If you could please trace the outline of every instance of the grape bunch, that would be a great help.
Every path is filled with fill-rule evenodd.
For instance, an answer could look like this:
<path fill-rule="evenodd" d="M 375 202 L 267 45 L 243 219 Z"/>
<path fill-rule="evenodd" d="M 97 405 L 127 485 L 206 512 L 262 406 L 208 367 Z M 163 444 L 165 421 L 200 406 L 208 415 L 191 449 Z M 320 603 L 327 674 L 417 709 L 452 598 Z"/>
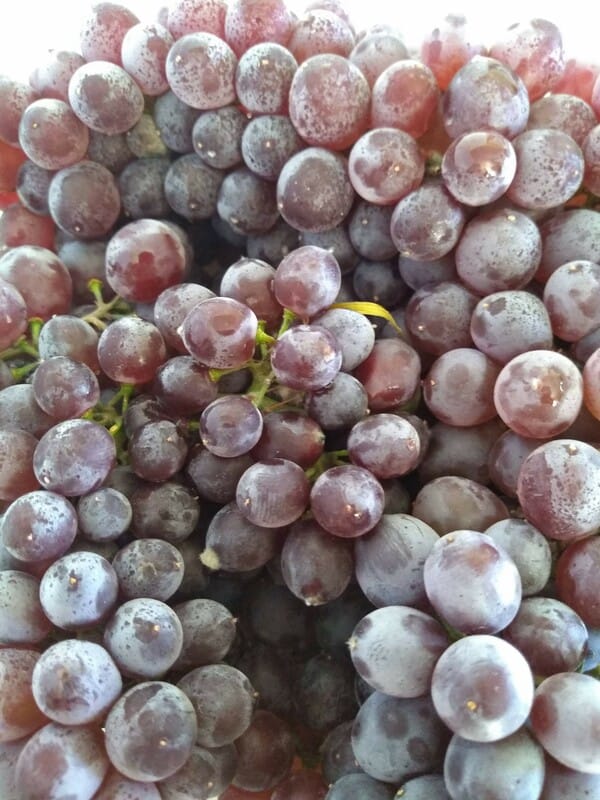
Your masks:
<path fill-rule="evenodd" d="M 600 800 L 600 67 L 568 57 L 556 25 L 539 18 L 511 27 L 487 46 L 473 39 L 466 19 L 449 15 L 412 51 L 390 23 L 356 32 L 340 0 L 313 0 L 299 18 L 280 0 L 171 0 L 155 20 L 143 21 L 116 3 L 96 3 L 82 26 L 79 52 L 50 50 L 25 83 L 0 76 L 0 798 L 13 800 Z"/>

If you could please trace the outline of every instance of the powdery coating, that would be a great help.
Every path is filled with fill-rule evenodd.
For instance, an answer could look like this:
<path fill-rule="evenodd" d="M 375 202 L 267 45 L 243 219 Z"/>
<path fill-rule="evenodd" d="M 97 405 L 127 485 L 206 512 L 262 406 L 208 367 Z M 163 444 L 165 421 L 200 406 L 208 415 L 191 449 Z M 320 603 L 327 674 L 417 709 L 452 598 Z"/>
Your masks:
<path fill-rule="evenodd" d="M 118 586 L 116 574 L 110 563 L 100 555 L 86 551 L 69 553 L 56 561 L 47 569 L 41 581 L 39 591 L 40 601 L 44 612 L 54 625 L 65 630 L 77 630 L 87 628 L 105 620 L 117 600 Z"/>
<path fill-rule="evenodd" d="M 96 405 L 100 398 L 100 390 L 98 380 L 93 371 L 85 364 L 64 356 L 58 356 L 41 362 L 33 375 L 32 384 L 36 401 L 45 412 L 54 417 L 57 421 L 80 416 L 91 408 Z"/>
<path fill-rule="evenodd" d="M 341 596 L 349 584 L 354 574 L 354 561 L 350 547 L 341 538 L 332 536 L 313 520 L 303 520 L 295 522 L 286 536 L 281 554 L 282 575 L 286 585 L 294 595 L 300 599 L 308 606 L 317 606 L 326 604 Z"/>
<path fill-rule="evenodd" d="M 9 430 L 23 430 L 39 438 L 53 426 L 56 421 L 44 412 L 36 402 L 33 393 L 33 389 L 30 384 L 11 384 L 4 387 L 0 392 L 0 427 Z"/>
<path fill-rule="evenodd" d="M 198 110 L 187 105 L 170 90 L 156 98 L 153 110 L 153 117 L 163 142 L 168 148 L 176 153 L 188 153 L 193 152 L 192 131 L 199 114 Z"/>
<path fill-rule="evenodd" d="M 495 131 L 474 131 L 463 135 L 452 142 L 445 152 L 442 161 L 442 177 L 446 186 L 456 199 L 469 206 L 482 206 L 499 199 L 507 190 L 515 175 L 517 165 L 515 153 L 510 141 Z"/>
<path fill-rule="evenodd" d="M 193 148 L 197 154 L 205 164 L 218 169 L 226 169 L 240 164 L 242 160 L 241 143 L 244 130 L 248 124 L 248 119 L 237 106 L 226 106 L 218 109 L 201 113 L 194 125 L 192 130 Z"/>
<path fill-rule="evenodd" d="M 466 221 L 466 215 L 462 206 L 448 191 L 440 181 L 430 180 L 403 198 L 395 207 L 391 222 L 391 236 L 401 256 L 407 256 L 416 260 L 427 261 L 439 258 L 449 253 L 457 244 Z"/>
<path fill-rule="evenodd" d="M 43 641 L 52 628 L 52 624 L 46 616 L 40 603 L 39 594 L 40 581 L 27 573 L 16 570 L 5 569 L 0 572 L 0 640 L 3 646 L 10 645 L 31 645 Z"/>
<path fill-rule="evenodd" d="M 600 309 L 597 299 L 600 288 L 600 264 L 586 260 L 568 261 L 556 269 L 549 277 L 544 288 L 543 299 L 551 321 L 554 334 L 565 341 L 574 342 L 596 329 L 600 324 Z"/>
<path fill-rule="evenodd" d="M 187 34 L 201 31 L 208 32 L 224 39 L 224 31 L 225 17 L 227 10 L 227 3 L 222 0 L 176 0 L 168 6 L 167 26 L 171 34 L 177 39 Z"/>
<path fill-rule="evenodd" d="M 53 99 L 40 99 L 29 105 L 22 115 L 19 127 L 19 144 L 26 154 L 37 166 L 50 170 L 57 170 L 76 163 L 85 156 L 89 141 L 88 129 L 74 114 L 65 101 Z"/>
<path fill-rule="evenodd" d="M 277 207 L 283 218 L 293 227 L 302 232 L 317 232 L 329 230 L 341 223 L 351 210 L 354 199 L 354 191 L 348 176 L 347 159 L 341 155 L 322 148 L 309 147 L 292 156 L 281 171 L 277 184 Z"/>
<path fill-rule="evenodd" d="M 81 51 L 86 61 L 104 60 L 121 65 L 121 44 L 126 33 L 132 26 L 139 22 L 139 18 L 123 5 L 109 2 L 101 2 L 93 6 L 80 29 L 80 41 Z"/>
<path fill-rule="evenodd" d="M 581 617 L 569 606 L 553 598 L 543 597 L 525 598 L 516 617 L 503 632 L 503 638 L 517 648 L 526 658 L 535 676 L 543 677 L 562 672 L 575 672 L 586 654 L 588 639 L 588 631 Z"/>
<path fill-rule="evenodd" d="M 45 321 L 57 314 L 66 314 L 70 309 L 72 297 L 72 280 L 67 268 L 64 264 L 52 251 L 42 247 L 27 245 L 22 245 L 11 249 L 0 258 L 0 277 L 16 289 L 25 302 L 28 317 L 39 317 Z"/>
<path fill-rule="evenodd" d="M 520 606 L 522 593 L 520 576 L 516 566 L 508 554 L 489 537 L 476 531 L 462 529 L 446 534 L 436 542 L 424 565 L 424 582 L 428 598 L 437 613 L 453 627 L 465 634 L 492 634 L 503 630 L 514 618 Z"/>
<path fill-rule="evenodd" d="M 476 55 L 454 75 L 443 98 L 443 121 L 446 132 L 453 139 L 469 131 L 486 130 L 495 130 L 510 140 L 525 129 L 528 118 L 530 104 L 526 86 L 520 78 L 508 67 L 496 60 L 485 56 Z"/>
<path fill-rule="evenodd" d="M 74 238 L 87 239 L 101 238 L 109 232 L 118 218 L 121 208 L 120 196 L 116 181 L 111 172 L 101 165 L 89 160 L 85 160 L 57 172 L 51 182 L 48 197 L 49 210 L 52 218 L 58 227 Z"/>
<path fill-rule="evenodd" d="M 567 357 L 551 350 L 532 350 L 514 357 L 502 368 L 494 388 L 494 403 L 499 415 L 512 430 L 525 437 L 543 439 L 550 438 L 563 432 L 577 419 L 583 400 L 583 380 L 577 366 Z"/>
<path fill-rule="evenodd" d="M 347 447 L 351 462 L 370 471 L 379 479 L 398 477 L 412 471 L 418 462 L 421 448 L 418 432 L 410 422 L 393 414 L 374 414 L 356 423 L 349 433 Z"/>
<path fill-rule="evenodd" d="M 342 353 L 342 360 L 341 371 L 350 372 L 366 359 L 373 347 L 375 340 L 374 328 L 366 317 L 353 310 L 341 308 L 330 308 L 316 318 L 314 322 L 332 333 L 338 342 Z"/>
<path fill-rule="evenodd" d="M 597 124 L 597 118 L 591 106 L 580 98 L 570 94 L 548 94 L 531 105 L 527 129 L 549 128 L 561 130 L 571 136 L 580 147 L 588 134 Z"/>
<path fill-rule="evenodd" d="M 304 471 L 298 464 L 283 458 L 273 458 L 257 462 L 246 469 L 239 479 L 235 495 L 238 507 L 243 515 L 254 524 L 272 528 L 290 524 L 303 514 L 309 502 L 310 487 Z"/>
<path fill-rule="evenodd" d="M 106 650 L 94 642 L 77 639 L 67 639 L 50 646 L 43 652 L 33 670 L 32 683 L 33 696 L 40 709 L 55 722 L 65 725 L 78 725 L 90 723 L 105 714 L 122 693 L 122 679 L 116 665 Z"/>
<path fill-rule="evenodd" d="M 104 750 L 102 732 L 95 726 L 63 726 L 56 723 L 50 723 L 42 728 L 29 739 L 18 759 L 16 769 L 16 785 L 20 796 L 24 800 L 36 800 L 42 797 L 72 797 L 75 786 L 78 798 L 89 800 L 100 786 L 109 767 L 109 761 Z"/>
<path fill-rule="evenodd" d="M 0 140 L 14 147 L 19 147 L 19 125 L 22 115 L 27 107 L 38 99 L 38 92 L 25 83 L 21 83 L 4 76 L 0 76 L 0 107 L 2 111 L 0 123 Z"/>
<path fill-rule="evenodd" d="M 377 128 L 364 134 L 353 146 L 349 158 L 349 176 L 355 190 L 362 198 L 372 203 L 384 205 L 395 203 L 420 185 L 424 174 L 424 159 L 416 142 L 408 133 L 392 128 Z"/>
<path fill-rule="evenodd" d="M 310 10 L 297 21 L 287 46 L 299 64 L 315 55 L 327 53 L 340 55 L 345 57 L 349 56 L 355 44 L 355 38 L 352 30 L 345 20 L 332 11 L 322 8 Z"/>
<path fill-rule="evenodd" d="M 38 441 L 33 435 L 23 430 L 4 430 L 0 431 L 0 499 L 11 502 L 26 493 L 37 489 L 39 485 L 33 471 L 33 454 Z"/>
<path fill-rule="evenodd" d="M 197 722 L 194 707 L 183 692 L 172 684 L 156 681 L 140 683 L 130 689 L 115 703 L 105 722 L 105 742 L 108 755 L 112 763 L 121 773 L 134 780 L 148 781 L 161 780 L 175 773 L 188 759 L 194 746 L 197 732 Z"/>
<path fill-rule="evenodd" d="M 552 564 L 552 553 L 548 541 L 539 530 L 525 520 L 513 518 L 509 518 L 495 523 L 483 532 L 490 538 L 512 558 L 519 572 L 522 586 L 522 594 L 524 598 L 541 592 L 549 581 Z"/>
<path fill-rule="evenodd" d="M 600 455 L 594 447 L 581 441 L 566 439 L 560 439 L 543 443 L 526 458 L 519 474 L 517 493 L 525 517 L 548 538 L 566 541 L 594 533 L 600 525 Z"/>
<path fill-rule="evenodd" d="M 85 60 L 80 54 L 73 51 L 57 50 L 49 50 L 44 56 L 44 60 L 39 62 L 30 75 L 29 80 L 31 85 L 42 97 L 53 98 L 68 102 L 68 85 L 72 76 L 77 69 L 85 64 Z"/>
<path fill-rule="evenodd" d="M 527 800 L 539 796 L 544 785 L 543 798 L 549 800 L 544 781 L 550 759 L 546 760 L 543 749 L 525 727 L 504 739 L 491 743 L 470 742 L 455 735 L 449 744 L 444 765 L 444 780 L 448 798 L 459 797 L 463 800 L 479 800 L 492 785 L 495 797 L 510 797 L 514 800 Z M 560 797 L 582 800 L 568 791 Z"/>
<path fill-rule="evenodd" d="M 0 526 L 3 546 L 16 558 L 25 562 L 33 562 L 56 558 L 65 553 L 73 542 L 77 533 L 77 516 L 73 505 L 63 496 L 50 491 L 34 491 L 22 495 L 12 502 L 4 514 Z"/>
<path fill-rule="evenodd" d="M 379 521 L 383 513 L 384 503 L 384 491 L 378 480 L 368 470 L 352 465 L 346 465 L 331 468 L 320 475 L 313 485 L 310 495 L 310 506 L 314 517 L 323 528 L 334 535 L 346 538 L 358 537 L 370 531 Z"/>
<path fill-rule="evenodd" d="M 561 33 L 556 25 L 544 19 L 534 19 L 528 22 L 511 26 L 500 40 L 493 44 L 490 50 L 490 56 L 502 62 L 515 71 L 524 82 L 532 101 L 536 100 L 547 92 L 552 91 L 564 74 L 565 63 Z"/>
<path fill-rule="evenodd" d="M 189 352 L 196 360 L 210 368 L 225 369 L 241 366 L 253 356 L 258 322 L 255 313 L 237 301 L 229 298 L 215 297 L 202 301 L 192 308 L 185 318 L 181 330 L 183 341 Z"/>
<path fill-rule="evenodd" d="M 244 167 L 227 174 L 223 180 L 220 187 L 217 200 L 217 210 L 219 217 L 231 227 L 235 233 L 243 235 L 265 233 L 272 228 L 279 217 L 276 199 L 275 187 L 272 183 L 262 179 Z"/>
<path fill-rule="evenodd" d="M 201 512 L 197 497 L 193 494 L 192 490 L 181 484 L 173 481 L 168 481 L 153 485 L 143 484 L 133 492 L 131 498 L 133 517 L 131 531 L 140 538 L 160 538 L 166 541 L 177 544 L 188 538 L 196 527 Z"/>
<path fill-rule="evenodd" d="M 317 391 L 329 385 L 340 370 L 342 359 L 340 347 L 335 338 L 329 331 L 316 325 L 301 324 L 293 327 L 279 337 L 273 347 L 270 355 L 271 365 L 277 379 L 282 385 L 302 391 Z"/>
<path fill-rule="evenodd" d="M 213 664 L 197 668 L 187 673 L 176 685 L 189 699 L 197 715 L 198 729 L 196 740 L 200 746 L 212 748 L 230 744 L 244 733 L 251 722 L 256 700 L 256 693 L 246 676 L 239 670 L 227 664 Z"/>
<path fill-rule="evenodd" d="M 272 42 L 264 42 L 253 46 L 241 55 L 236 70 L 235 87 L 238 100 L 247 111 L 253 114 L 287 114 L 289 90 L 298 65 L 291 52 L 279 44 Z"/>
<path fill-rule="evenodd" d="M 292 123 L 302 138 L 310 145 L 330 148 L 336 150 L 344 150 L 351 146 L 367 127 L 368 120 L 370 93 L 368 84 L 360 70 L 343 57 L 333 54 L 323 54 L 309 58 L 300 65 L 293 78 L 289 96 L 289 112 Z"/>
<path fill-rule="evenodd" d="M 65 314 L 57 314 L 46 322 L 41 331 L 38 344 L 40 356 L 43 359 L 63 355 L 85 363 L 97 374 L 100 370 L 97 357 L 98 333 L 81 318 Z"/>
<path fill-rule="evenodd" d="M 129 599 L 140 597 L 166 601 L 177 591 L 183 581 L 184 567 L 181 554 L 171 543 L 158 539 L 136 539 L 127 545 L 121 548 L 115 556 L 112 563 L 118 578 L 119 589 L 124 598 Z"/>
<path fill-rule="evenodd" d="M 295 16 L 283 0 L 232 0 L 228 5 L 225 20 L 225 39 L 239 57 L 252 46 L 264 41 L 287 45 L 289 39 L 295 26 Z"/>
<path fill-rule="evenodd" d="M 547 209 L 557 207 L 568 201 L 577 191 L 582 181 L 585 166 L 581 149 L 569 135 L 558 130 L 546 129 L 536 129 L 523 132 L 512 141 L 517 157 L 517 168 L 514 180 L 507 191 L 507 197 L 516 204 L 529 209 Z"/>
<path fill-rule="evenodd" d="M 434 670 L 431 689 L 433 703 L 439 716 L 452 731 L 463 738 L 477 742 L 495 742 L 515 732 L 527 719 L 533 702 L 534 684 L 532 673 L 526 660 L 516 648 L 496 636 L 472 635 L 455 642 L 442 654 Z"/>
<path fill-rule="evenodd" d="M 166 62 L 166 75 L 171 89 L 178 98 L 193 108 L 204 110 L 219 108 L 235 101 L 235 88 L 234 83 L 237 58 L 228 44 L 213 34 L 205 32 L 186 34 L 177 40 L 170 50 Z"/>
<path fill-rule="evenodd" d="M 483 423 L 494 418 L 498 412 L 494 404 L 494 386 L 500 370 L 499 366 L 483 353 L 473 348 L 457 348 L 442 354 L 433 364 L 423 382 L 423 399 L 432 413 L 441 421 L 447 424 L 467 427 Z"/>
<path fill-rule="evenodd" d="M 102 165 L 115 175 L 117 175 L 130 163 L 134 160 L 134 155 L 128 145 L 127 135 L 123 133 L 110 135 L 97 132 L 98 131 L 90 131 L 89 137 L 88 158 Z"/>
<path fill-rule="evenodd" d="M 359 675 L 376 690 L 395 697 L 418 697 L 428 693 L 431 678 L 436 661 L 449 644 L 448 637 L 441 624 L 431 616 L 408 606 L 393 605 L 370 612 L 356 625 L 348 642 L 351 659 Z"/>
<path fill-rule="evenodd" d="M 129 453 L 132 469 L 138 476 L 147 481 L 160 483 L 171 478 L 182 469 L 187 459 L 188 451 L 188 443 L 175 423 L 169 420 L 155 420 L 141 426 L 131 434 L 129 442 Z"/>
<path fill-rule="evenodd" d="M 417 351 L 404 341 L 397 338 L 376 340 L 370 354 L 355 370 L 355 376 L 363 385 L 367 392 L 371 412 L 385 411 L 408 402 L 414 395 L 420 383 L 421 363 Z"/>
<path fill-rule="evenodd" d="M 144 97 L 141 90 L 129 74 L 123 68 L 105 61 L 94 61 L 77 69 L 69 83 L 69 102 L 75 114 L 91 129 L 106 134 L 116 134 L 125 132 L 134 126 L 143 113 Z"/>
<path fill-rule="evenodd" d="M 540 225 L 540 230 L 542 237 L 542 260 L 535 277 L 540 283 L 545 283 L 551 274 L 560 266 L 575 260 L 588 260 L 600 264 L 600 214 L 596 211 L 584 208 L 564 211 L 552 216 Z"/>
<path fill-rule="evenodd" d="M 103 372 L 116 382 L 121 383 L 143 384 L 152 380 L 159 366 L 167 360 L 167 353 L 164 341 L 157 327 L 137 317 L 127 316 L 115 320 L 102 332 L 98 345 L 98 358 Z"/>
<path fill-rule="evenodd" d="M 376 691 L 360 707 L 352 728 L 352 747 L 358 764 L 373 778 L 398 785 L 415 773 L 424 773 L 440 771 L 449 734 L 437 715 L 429 697 L 409 698 L 395 698 Z"/>
<path fill-rule="evenodd" d="M 244 131 L 241 141 L 241 152 L 244 162 L 249 169 L 258 176 L 271 181 L 277 181 L 282 168 L 291 157 L 304 148 L 305 144 L 296 131 L 292 123 L 287 116 L 261 115 L 250 121 Z"/>
<path fill-rule="evenodd" d="M 236 395 L 225 395 L 214 399 L 202 412 L 199 422 L 199 433 L 203 444 L 211 452 L 218 456 L 225 457 L 234 457 L 249 452 L 257 443 L 261 436 L 263 425 L 263 419 L 260 411 L 248 397 Z"/>
<path fill-rule="evenodd" d="M 600 773 L 600 684 L 590 676 L 577 673 L 561 673 L 548 678 L 537 688 L 531 714 L 531 723 L 534 734 L 547 752 L 563 764 L 573 769 L 595 774 Z"/>
<path fill-rule="evenodd" d="M 334 256 L 329 251 L 313 246 L 304 246 L 294 250 L 279 263 L 273 281 L 273 288 L 275 296 L 280 305 L 292 311 L 303 319 L 309 318 L 324 310 L 336 300 L 341 284 L 341 273 L 339 265 Z"/>
<path fill-rule="evenodd" d="M 41 654 L 34 650 L 20 649 L 3 647 L 0 651 L 0 741 L 3 745 L 8 742 L 13 742 L 29 735 L 47 722 L 46 717 L 41 709 L 37 706 L 32 693 L 31 682 L 33 670 Z"/>
<path fill-rule="evenodd" d="M 371 127 L 376 128 L 388 127 L 399 128 L 417 139 L 428 130 L 439 101 L 440 93 L 434 74 L 425 64 L 413 59 L 405 59 L 396 62 L 386 68 L 376 80 L 372 90 L 371 119 Z"/>
<path fill-rule="evenodd" d="M 358 67 L 364 75 L 371 89 L 376 80 L 387 67 L 400 60 L 408 58 L 408 50 L 400 38 L 391 32 L 368 32 L 358 41 L 348 57 L 351 63 Z"/>
<path fill-rule="evenodd" d="M 222 604 L 207 598 L 197 598 L 179 604 L 173 608 L 181 621 L 183 633 L 183 645 L 182 650 L 174 666 L 179 670 L 190 670 L 200 666 L 216 663 L 224 659 L 234 641 L 236 633 L 236 620 L 229 611 Z"/>
<path fill-rule="evenodd" d="M 544 800 L 562 800 L 567 797 L 577 800 L 585 800 L 600 791 L 600 774 L 584 773 L 578 770 L 572 770 L 551 758 L 547 758 L 545 767 Z"/>
<path fill-rule="evenodd" d="M 161 796 L 157 787 L 153 782 L 145 782 L 133 781 L 120 774 L 116 770 L 111 769 L 101 788 L 94 797 L 94 800 L 161 800 Z"/>
<path fill-rule="evenodd" d="M 494 523 L 510 516 L 507 507 L 492 491 L 485 486 L 469 479 L 456 476 L 443 476 L 427 483 L 419 492 L 414 501 L 412 511 L 413 515 L 424 521 L 442 535 L 468 526 L 468 530 L 477 531 L 484 530 Z"/>
<path fill-rule="evenodd" d="M 183 642 L 183 632 L 179 619 L 173 610 L 164 602 L 151 598 L 135 598 L 120 605 L 106 624 L 103 638 L 104 644 L 121 672 L 126 675 L 145 679 L 158 678 L 171 668 L 180 654 Z"/>
<path fill-rule="evenodd" d="M 163 26 L 157 23 L 139 23 L 128 30 L 123 40 L 121 51 L 123 67 L 134 79 L 145 95 L 154 96 L 164 93 L 169 87 L 165 71 L 166 60 L 170 47 L 174 44 L 174 39 L 170 32 Z"/>
<path fill-rule="evenodd" d="M 131 521 L 131 505 L 127 497 L 119 490 L 109 487 L 103 487 L 80 498 L 77 505 L 78 523 L 82 534 L 91 541 L 111 541 L 116 539 L 127 530 Z"/>

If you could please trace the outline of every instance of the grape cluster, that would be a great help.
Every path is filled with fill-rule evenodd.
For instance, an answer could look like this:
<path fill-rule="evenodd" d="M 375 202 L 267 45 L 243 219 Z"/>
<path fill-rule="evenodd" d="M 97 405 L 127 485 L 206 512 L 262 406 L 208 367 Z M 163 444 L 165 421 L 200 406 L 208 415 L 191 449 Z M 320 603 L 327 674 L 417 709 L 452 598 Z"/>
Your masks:
<path fill-rule="evenodd" d="M 50 51 L 25 84 L 0 76 L 0 730 L 1 800 L 571 800 L 600 798 L 600 69 L 566 57 L 557 26 L 540 18 L 509 28 L 489 48 L 473 40 L 463 17 L 449 16 L 412 52 L 394 27 L 381 23 L 358 35 L 339 0 L 314 0 L 299 19 L 279 0 L 172 0 L 156 20 L 142 22 L 124 6 L 103 1 L 92 8 L 82 28 L 80 52 Z"/>

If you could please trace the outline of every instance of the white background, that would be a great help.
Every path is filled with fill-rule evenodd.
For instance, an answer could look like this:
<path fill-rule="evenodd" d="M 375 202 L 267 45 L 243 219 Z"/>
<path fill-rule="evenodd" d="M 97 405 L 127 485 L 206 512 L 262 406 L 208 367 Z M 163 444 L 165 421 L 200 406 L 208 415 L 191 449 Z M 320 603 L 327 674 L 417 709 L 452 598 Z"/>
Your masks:
<path fill-rule="evenodd" d="M 379 22 L 392 23 L 401 30 L 408 45 L 418 45 L 423 36 L 434 28 L 448 13 L 462 13 L 472 22 L 485 43 L 491 44 L 495 35 L 511 24 L 538 16 L 551 20 L 561 27 L 568 57 L 582 57 L 600 64 L 600 5 L 594 0 L 584 3 L 580 0 L 400 0 L 346 0 L 345 5 L 351 14 L 356 28 L 360 30 Z M 0 15 L 2 35 L 0 45 L 0 72 L 15 78 L 26 79 L 38 56 L 49 49 L 78 49 L 78 29 L 91 3 L 86 0 L 0 0 Z M 125 0 L 124 4 L 130 8 L 144 21 L 152 20 L 161 6 L 168 4 L 168 0 Z M 290 7 L 300 14 L 308 0 L 288 0 Z"/>

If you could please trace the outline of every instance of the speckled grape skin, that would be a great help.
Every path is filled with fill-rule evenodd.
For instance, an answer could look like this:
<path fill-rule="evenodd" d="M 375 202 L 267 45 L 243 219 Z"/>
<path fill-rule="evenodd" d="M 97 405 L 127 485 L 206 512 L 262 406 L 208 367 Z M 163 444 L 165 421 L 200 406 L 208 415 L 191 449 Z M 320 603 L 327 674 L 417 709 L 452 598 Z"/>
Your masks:
<path fill-rule="evenodd" d="M 11 648 L 3 646 L 0 650 L 0 743 L 14 742 L 28 736 L 47 722 L 47 718 L 34 699 L 31 686 L 32 675 L 40 655 L 37 651 L 23 648 Z M 3 783 L 0 778 L 0 789 Z"/>
<path fill-rule="evenodd" d="M 355 190 L 364 199 L 372 203 L 385 205 L 398 202 L 401 198 L 418 187 L 422 180 L 425 168 L 424 159 L 415 140 L 407 132 L 393 128 L 381 127 L 367 132 L 356 141 L 349 156 L 349 175 Z"/>
<path fill-rule="evenodd" d="M 236 72 L 236 91 L 239 101 L 250 113 L 261 114 L 285 114 L 288 109 L 289 90 L 297 67 L 296 60 L 289 50 L 274 42 L 263 42 L 251 47 L 240 57 Z"/>
<path fill-rule="evenodd" d="M 197 736 L 197 719 L 194 707 L 183 691 L 172 684 L 156 681 L 138 683 L 130 689 L 115 703 L 105 722 L 105 739 L 108 756 L 115 767 L 122 773 L 133 780 L 152 781 L 167 778 L 181 768 L 191 753 Z"/>
<path fill-rule="evenodd" d="M 165 74 L 165 67 L 168 51 L 174 42 L 174 38 L 168 30 L 158 23 L 152 23 L 144 24 L 140 23 L 131 27 L 124 36 L 121 50 L 124 68 L 136 81 L 146 96 L 155 96 L 163 94 L 169 87 Z"/>
<path fill-rule="evenodd" d="M 213 34 L 206 32 L 186 34 L 177 40 L 169 52 L 166 63 L 166 75 L 171 89 L 178 98 L 192 108 L 203 110 L 219 108 L 235 102 L 235 72 L 237 65 L 237 58 L 228 44 Z"/>
<path fill-rule="evenodd" d="M 39 596 L 40 584 L 39 580 L 32 575 L 18 570 L 5 569 L 0 572 L 0 640 L 2 646 L 13 645 L 31 645 L 43 641 L 52 628 L 52 624 L 45 614 L 41 605 Z"/>
<path fill-rule="evenodd" d="M 569 541 L 595 532 L 600 525 L 600 455 L 594 447 L 584 442 L 567 439 L 557 439 L 540 445 L 524 460 L 519 476 L 517 494 L 525 517 L 549 538 L 564 541 Z"/>
<path fill-rule="evenodd" d="M 73 75 L 69 84 L 69 102 L 76 116 L 91 129 L 104 134 L 113 134 L 124 133 L 133 127 L 143 114 L 144 98 L 141 90 L 129 74 L 119 66 L 106 61 L 93 61 L 78 68 Z"/>
<path fill-rule="evenodd" d="M 0 523 L 0 530 L 4 547 L 16 558 L 26 562 L 42 561 L 48 558 L 55 558 L 64 554 L 73 542 L 77 533 L 77 516 L 72 504 L 63 496 L 50 491 L 34 491 L 22 495 L 13 501 L 7 509 Z"/>
<path fill-rule="evenodd" d="M 495 522 L 509 517 L 508 508 L 496 494 L 484 485 L 475 481 L 457 476 L 447 475 L 431 481 L 422 487 L 414 501 L 412 511 L 413 515 L 424 521 L 442 535 L 466 526 L 470 529 L 477 531 L 484 530 Z"/>

